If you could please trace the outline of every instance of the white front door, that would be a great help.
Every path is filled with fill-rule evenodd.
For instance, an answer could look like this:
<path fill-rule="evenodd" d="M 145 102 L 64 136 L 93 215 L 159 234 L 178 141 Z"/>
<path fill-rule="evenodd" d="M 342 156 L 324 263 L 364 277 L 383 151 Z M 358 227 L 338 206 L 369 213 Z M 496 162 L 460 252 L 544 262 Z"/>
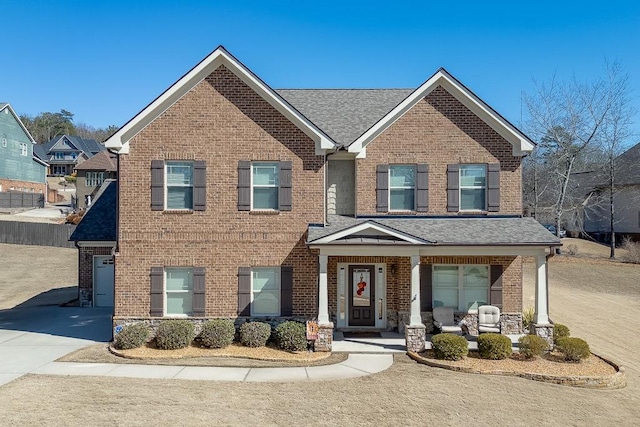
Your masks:
<path fill-rule="evenodd" d="M 109 255 L 107 256 L 94 256 L 94 270 L 93 275 L 94 297 L 94 307 L 114 307 L 114 263 L 113 256 Z"/>

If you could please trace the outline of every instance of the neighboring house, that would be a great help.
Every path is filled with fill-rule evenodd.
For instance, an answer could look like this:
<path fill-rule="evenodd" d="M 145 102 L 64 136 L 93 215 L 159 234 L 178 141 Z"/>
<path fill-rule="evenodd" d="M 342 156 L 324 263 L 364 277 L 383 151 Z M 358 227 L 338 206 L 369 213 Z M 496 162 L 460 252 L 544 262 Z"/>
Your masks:
<path fill-rule="evenodd" d="M 46 194 L 46 185 L 45 176 L 47 164 L 43 161 L 34 156 L 35 141 L 12 108 L 9 103 L 0 103 L 0 192 L 15 191 Z"/>
<path fill-rule="evenodd" d="M 71 236 L 69 240 L 74 241 L 78 249 L 78 295 L 81 306 L 113 307 L 114 301 L 114 259 L 112 251 L 116 243 L 117 181 L 108 178 L 99 189 L 92 204 L 87 210 Z"/>
<path fill-rule="evenodd" d="M 620 155 L 615 159 L 614 174 L 614 196 L 613 200 L 614 212 L 614 229 L 616 233 L 616 241 L 621 242 L 623 237 L 629 236 L 635 240 L 640 240 L 640 142 Z M 570 223 L 570 227 L 578 231 L 582 231 L 601 241 L 610 242 L 611 223 L 609 191 L 609 177 L 605 171 L 592 171 L 573 175 L 572 192 L 583 201 L 577 220 Z"/>
<path fill-rule="evenodd" d="M 105 180 L 117 178 L 117 165 L 116 156 L 108 151 L 104 150 L 87 160 L 83 162 L 76 167 L 76 185 L 77 209 L 84 209 L 91 204 L 102 184 Z"/>
<path fill-rule="evenodd" d="M 115 254 L 115 325 L 158 318 L 199 318 L 222 317 L 276 321 L 286 318 L 318 320 L 317 350 L 330 350 L 333 329 L 368 329 L 405 331 L 409 350 L 424 347 L 425 331 L 434 330 L 431 315 L 433 306 L 452 306 L 472 333 L 476 333 L 477 305 L 489 303 L 502 308 L 502 333 L 522 332 L 522 256 L 535 256 L 537 268 L 536 330 L 545 335 L 552 327 L 548 317 L 546 272 L 548 252 L 561 242 L 533 219 L 522 217 L 521 157 L 532 150 L 534 143 L 442 68 L 416 90 L 273 90 L 220 46 L 107 140 L 104 145 L 119 152 L 119 231 Z"/>
<path fill-rule="evenodd" d="M 36 146 L 36 155 L 45 162 L 49 163 L 50 167 L 48 174 L 52 176 L 60 176 L 71 175 L 77 166 L 105 149 L 103 145 L 92 139 L 84 139 L 78 136 L 62 135 L 42 144 Z"/>

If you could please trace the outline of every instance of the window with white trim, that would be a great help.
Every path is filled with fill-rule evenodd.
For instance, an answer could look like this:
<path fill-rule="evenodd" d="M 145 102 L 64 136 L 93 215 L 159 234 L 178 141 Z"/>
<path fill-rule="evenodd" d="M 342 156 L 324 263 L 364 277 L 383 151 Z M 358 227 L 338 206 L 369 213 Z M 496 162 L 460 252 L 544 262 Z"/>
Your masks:
<path fill-rule="evenodd" d="M 165 186 L 166 190 L 165 195 L 165 205 L 167 210 L 188 210 L 193 209 L 193 163 L 180 161 L 166 161 Z"/>
<path fill-rule="evenodd" d="M 87 172 L 86 175 L 86 186 L 101 186 L 104 181 L 104 172 Z"/>
<path fill-rule="evenodd" d="M 279 176 L 280 172 L 279 163 L 252 162 L 251 197 L 252 197 L 251 204 L 253 210 L 279 210 Z"/>
<path fill-rule="evenodd" d="M 476 312 L 479 306 L 488 303 L 489 289 L 489 265 L 435 265 L 433 268 L 433 307 L 443 306 L 452 307 L 457 311 L 464 312 Z"/>
<path fill-rule="evenodd" d="M 389 165 L 389 211 L 415 211 L 415 185 L 416 169 L 415 165 Z"/>
<path fill-rule="evenodd" d="M 187 316 L 193 313 L 193 268 L 165 268 L 165 316 Z"/>
<path fill-rule="evenodd" d="M 7 138 L 5 137 L 4 136 L 1 140 L 2 147 L 7 147 Z"/>
<path fill-rule="evenodd" d="M 23 156 L 27 156 L 28 154 L 28 147 L 26 143 L 20 143 L 20 148 L 22 157 Z"/>
<path fill-rule="evenodd" d="M 62 152 L 55 152 L 54 155 L 54 159 L 57 160 L 64 160 L 65 156 L 66 155 Z"/>
<path fill-rule="evenodd" d="M 280 316 L 281 288 L 280 268 L 258 267 L 252 269 L 251 284 L 252 295 L 251 296 L 251 316 Z"/>
<path fill-rule="evenodd" d="M 460 211 L 483 211 L 487 209 L 486 202 L 486 165 L 460 165 L 459 173 Z"/>

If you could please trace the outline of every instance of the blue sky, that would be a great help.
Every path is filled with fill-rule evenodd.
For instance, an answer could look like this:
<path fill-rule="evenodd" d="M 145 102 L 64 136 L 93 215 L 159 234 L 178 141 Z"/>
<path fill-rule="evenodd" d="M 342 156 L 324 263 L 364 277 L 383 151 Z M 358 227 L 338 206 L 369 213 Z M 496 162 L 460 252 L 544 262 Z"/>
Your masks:
<path fill-rule="evenodd" d="M 640 1 L 464 1 L 355 1 L 351 2 L 305 1 L 286 2 L 272 1 L 67 1 L 0 0 L 3 34 L 0 46 L 0 102 L 9 102 L 19 114 L 35 115 L 44 111 L 68 110 L 75 114 L 75 121 L 99 127 L 122 125 L 221 43 L 273 88 L 416 88 L 442 65 L 510 121 L 519 125 L 521 117 L 521 92 L 532 93 L 535 81 L 548 81 L 554 73 L 561 79 L 591 80 L 603 72 L 605 59 L 620 61 L 630 76 L 635 106 L 640 111 Z M 640 136 L 640 123 L 633 125 Z"/>

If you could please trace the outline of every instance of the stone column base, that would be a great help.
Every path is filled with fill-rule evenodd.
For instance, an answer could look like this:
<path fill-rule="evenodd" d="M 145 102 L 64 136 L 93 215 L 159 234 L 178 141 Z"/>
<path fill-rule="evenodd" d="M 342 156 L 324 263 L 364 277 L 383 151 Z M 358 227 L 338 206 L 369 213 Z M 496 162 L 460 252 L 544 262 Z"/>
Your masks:
<path fill-rule="evenodd" d="M 530 326 L 530 334 L 539 336 L 543 338 L 547 341 L 548 345 L 548 350 L 550 351 L 554 348 L 553 337 L 554 324 L 540 324 L 542 325 L 532 323 Z"/>
<path fill-rule="evenodd" d="M 405 330 L 406 348 L 408 352 L 420 352 L 425 349 L 426 339 L 426 329 L 425 325 L 419 324 L 421 325 L 406 325 Z"/>
<path fill-rule="evenodd" d="M 321 352 L 332 352 L 332 341 L 334 325 L 332 322 L 324 324 L 318 324 L 318 337 L 314 343 L 314 351 Z"/>

